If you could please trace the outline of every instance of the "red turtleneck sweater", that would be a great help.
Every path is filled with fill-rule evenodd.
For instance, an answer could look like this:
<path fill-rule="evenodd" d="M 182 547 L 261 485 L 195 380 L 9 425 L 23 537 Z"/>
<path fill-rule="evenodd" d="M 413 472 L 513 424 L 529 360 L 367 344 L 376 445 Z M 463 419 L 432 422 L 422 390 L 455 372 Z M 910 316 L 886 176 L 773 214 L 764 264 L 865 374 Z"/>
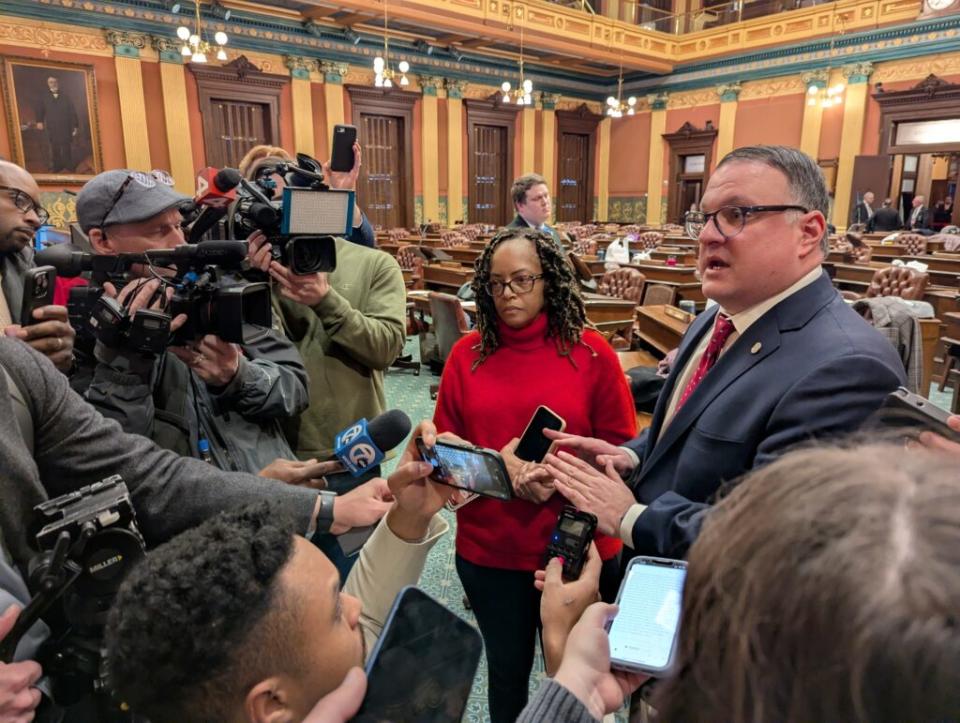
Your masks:
<path fill-rule="evenodd" d="M 513 438 L 520 437 L 538 405 L 546 405 L 567 421 L 566 431 L 576 435 L 593 436 L 618 445 L 635 435 L 635 412 L 630 392 L 616 355 L 603 336 L 588 329 L 570 357 L 560 356 L 554 340 L 546 337 L 547 317 L 542 313 L 523 330 L 500 325 L 500 347 L 472 372 L 471 367 L 478 356 L 479 333 L 474 332 L 461 339 L 453 348 L 444 368 L 434 420 L 439 431 L 450 431 L 477 445 L 499 450 Z M 566 500 L 557 492 L 542 506 L 518 498 L 508 502 L 481 497 L 458 510 L 457 553 L 472 563 L 495 568 L 533 571 L 542 567 L 549 537 Z M 598 535 L 596 540 L 602 559 L 610 559 L 621 549 L 621 540 Z"/>

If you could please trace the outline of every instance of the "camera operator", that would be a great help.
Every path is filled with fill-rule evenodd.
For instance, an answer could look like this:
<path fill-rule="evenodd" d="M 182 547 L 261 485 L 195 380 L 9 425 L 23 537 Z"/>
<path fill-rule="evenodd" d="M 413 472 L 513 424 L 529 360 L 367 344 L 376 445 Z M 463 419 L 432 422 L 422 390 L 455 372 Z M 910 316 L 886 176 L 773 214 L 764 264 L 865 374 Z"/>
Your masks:
<path fill-rule="evenodd" d="M 125 430 L 153 438 L 159 445 L 186 456 L 203 457 L 225 470 L 256 472 L 269 466 L 270 476 L 291 482 L 297 471 L 294 456 L 281 430 L 281 422 L 302 412 L 308 403 L 306 370 L 294 345 L 276 331 L 270 331 L 263 339 L 241 346 L 208 334 L 192 345 L 169 347 L 169 351 L 158 355 L 134 351 L 121 345 L 111 348 L 99 340 L 95 348 L 96 365 L 86 398 L 104 414 L 121 422 Z M 171 178 L 160 172 L 144 173 L 116 170 L 99 174 L 84 186 L 77 198 L 78 218 L 96 254 L 135 253 L 184 245 L 179 206 L 189 199 L 173 191 Z M 142 308 L 159 308 L 159 279 L 130 281 L 119 293 L 111 284 L 103 285 L 106 293 L 128 304 L 129 316 Z M 171 330 L 179 328 L 187 318 L 181 314 L 171 322 Z M 153 270 L 141 269 L 144 278 Z"/>
<path fill-rule="evenodd" d="M 34 266 L 32 241 L 35 233 L 48 219 L 48 212 L 39 204 L 40 192 L 37 183 L 27 171 L 11 162 L 0 160 L 0 332 L 10 337 L 18 338 L 49 358 L 63 372 L 69 372 L 73 364 L 74 332 L 68 321 L 67 309 L 62 306 L 49 305 L 36 310 L 33 315 L 37 322 L 24 328 L 13 321 L 19 321 L 24 287 L 24 273 Z"/>
<path fill-rule="evenodd" d="M 332 453 L 334 438 L 339 431 L 359 418 L 371 419 L 385 410 L 383 373 L 401 353 L 405 339 L 406 290 L 401 271 L 395 259 L 386 253 L 339 238 L 335 239 L 337 263 L 335 271 L 298 275 L 270 258 L 270 245 L 261 235 L 251 236 L 251 260 L 259 268 L 270 273 L 276 284 L 275 306 L 285 333 L 296 345 L 304 360 L 310 380 L 310 405 L 302 415 L 285 423 L 287 437 L 299 458 L 326 458 Z M 329 164 L 324 164 L 325 179 L 331 187 L 351 190 L 355 184 L 361 161 L 359 146 L 354 145 L 355 163 L 352 171 L 344 174 L 329 173 Z M 255 179 L 262 170 L 276 164 L 278 157 L 268 156 L 253 162 L 243 173 L 249 179 Z M 357 482 L 344 476 L 330 479 L 332 488 L 346 489 Z M 272 178 L 280 191 L 283 179 L 275 174 Z"/>

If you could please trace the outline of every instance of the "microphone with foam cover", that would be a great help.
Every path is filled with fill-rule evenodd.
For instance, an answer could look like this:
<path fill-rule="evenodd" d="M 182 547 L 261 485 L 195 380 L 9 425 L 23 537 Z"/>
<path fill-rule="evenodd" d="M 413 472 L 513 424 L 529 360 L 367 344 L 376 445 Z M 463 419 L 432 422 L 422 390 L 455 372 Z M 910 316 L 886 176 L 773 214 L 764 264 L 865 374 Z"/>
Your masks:
<path fill-rule="evenodd" d="M 412 425 L 411 420 L 403 411 L 395 409 L 382 413 L 369 422 L 364 419 L 359 420 L 336 436 L 334 455 L 354 477 L 358 477 L 371 467 L 380 464 L 385 457 L 385 452 L 401 444 L 410 432 Z"/>

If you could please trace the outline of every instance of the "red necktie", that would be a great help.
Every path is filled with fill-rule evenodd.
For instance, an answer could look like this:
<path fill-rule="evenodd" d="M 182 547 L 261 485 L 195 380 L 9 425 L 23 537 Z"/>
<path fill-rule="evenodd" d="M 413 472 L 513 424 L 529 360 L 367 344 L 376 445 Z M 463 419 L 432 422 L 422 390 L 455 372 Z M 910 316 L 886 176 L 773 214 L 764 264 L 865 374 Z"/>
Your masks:
<path fill-rule="evenodd" d="M 715 364 L 725 343 L 734 329 L 732 321 L 724 315 L 718 313 L 712 335 L 695 372 L 687 384 L 677 404 L 674 414 L 676 414 L 691 395 L 707 373 Z"/>

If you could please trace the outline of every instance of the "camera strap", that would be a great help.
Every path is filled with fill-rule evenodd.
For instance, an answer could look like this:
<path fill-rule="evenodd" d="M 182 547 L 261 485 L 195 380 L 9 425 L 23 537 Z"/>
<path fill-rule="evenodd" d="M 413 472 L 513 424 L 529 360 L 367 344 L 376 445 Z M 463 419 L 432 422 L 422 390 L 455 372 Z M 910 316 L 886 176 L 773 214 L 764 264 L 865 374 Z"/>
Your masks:
<path fill-rule="evenodd" d="M 24 387 L 20 380 L 11 373 L 0 360 L 0 368 L 5 376 L 10 393 L 14 415 L 26 447 L 32 456 L 34 449 L 34 432 L 33 418 L 30 405 L 27 400 L 27 396 L 24 391 Z"/>

